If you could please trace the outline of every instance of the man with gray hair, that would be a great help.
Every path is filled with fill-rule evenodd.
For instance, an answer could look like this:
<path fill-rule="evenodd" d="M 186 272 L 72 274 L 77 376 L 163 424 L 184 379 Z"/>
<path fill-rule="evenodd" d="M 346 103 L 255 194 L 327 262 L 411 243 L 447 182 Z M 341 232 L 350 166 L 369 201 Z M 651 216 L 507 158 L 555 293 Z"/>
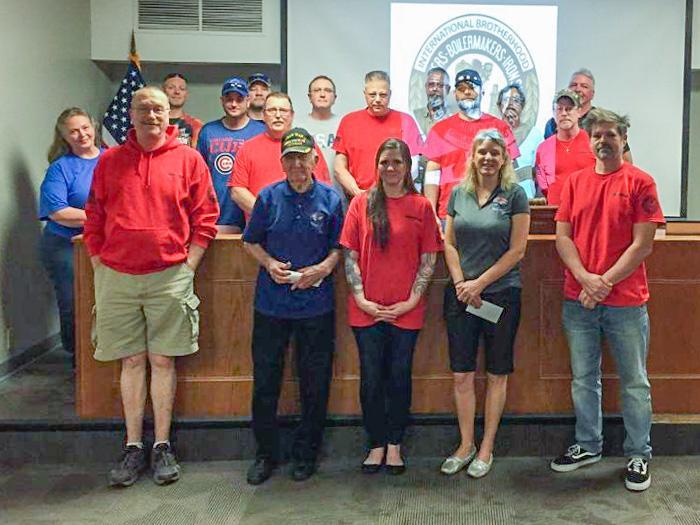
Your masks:
<path fill-rule="evenodd" d="M 143 420 L 147 391 L 147 369 L 150 364 L 150 390 L 154 420 L 155 443 L 150 453 L 150 464 L 156 484 L 171 483 L 179 479 L 180 469 L 169 440 L 172 413 L 177 383 L 175 358 L 198 352 L 198 299 L 193 290 L 194 275 L 208 245 L 215 236 L 219 210 L 207 165 L 196 150 L 179 142 L 177 125 L 169 125 L 169 105 L 167 96 L 158 88 L 148 87 L 135 91 L 129 114 L 133 125 L 125 143 L 105 152 L 97 165 L 85 211 L 84 241 L 94 270 L 95 300 L 95 360 L 121 362 L 120 386 L 126 429 L 126 443 L 121 458 L 108 477 L 111 486 L 131 486 L 148 466 L 148 454 L 143 441 Z"/>
<path fill-rule="evenodd" d="M 424 137 L 427 137 L 428 133 L 434 124 L 451 115 L 447 107 L 447 96 L 450 91 L 450 77 L 446 70 L 440 67 L 434 67 L 429 69 L 426 75 L 425 90 L 427 101 L 426 106 L 413 110 L 414 116 Z"/>
<path fill-rule="evenodd" d="M 334 167 L 337 181 L 341 184 L 348 197 L 352 198 L 369 189 L 376 182 L 375 159 L 378 148 L 386 139 L 393 138 L 400 139 L 408 145 L 414 161 L 412 174 L 415 181 L 418 171 L 418 161 L 415 157 L 422 152 L 423 141 L 415 121 L 410 115 L 390 108 L 391 91 L 389 75 L 383 71 L 371 71 L 365 75 L 364 86 L 365 108 L 349 113 L 342 118 L 337 131 L 333 148 L 336 152 Z"/>
<path fill-rule="evenodd" d="M 581 103 L 579 123 L 579 127 L 583 128 L 583 121 L 591 110 L 596 108 L 592 105 L 592 101 L 595 94 L 595 79 L 593 74 L 588 68 L 580 68 L 571 75 L 568 89 L 578 94 Z M 554 118 L 550 118 L 545 127 L 544 137 L 547 138 L 557 133 L 557 126 Z M 632 157 L 629 145 L 625 140 L 624 153 L 624 160 L 632 164 Z"/>
<path fill-rule="evenodd" d="M 665 222 L 653 177 L 623 160 L 629 120 L 610 111 L 597 108 L 590 111 L 584 123 L 590 131 L 590 145 L 596 157 L 595 164 L 571 174 L 564 184 L 556 217 L 556 248 L 566 268 L 564 285 L 563 324 L 569 347 L 573 380 L 571 390 L 576 419 L 575 442 L 564 454 L 551 461 L 550 466 L 555 472 L 568 472 L 601 460 L 602 440 L 601 334 L 605 338 L 616 363 L 622 400 L 622 412 L 626 435 L 623 446 L 627 461 L 625 485 L 628 490 L 643 491 L 650 486 L 649 460 L 651 456 L 650 434 L 652 419 L 650 387 L 646 367 L 649 338 L 649 319 L 646 305 L 649 295 L 644 261 L 651 252 L 657 225 Z"/>

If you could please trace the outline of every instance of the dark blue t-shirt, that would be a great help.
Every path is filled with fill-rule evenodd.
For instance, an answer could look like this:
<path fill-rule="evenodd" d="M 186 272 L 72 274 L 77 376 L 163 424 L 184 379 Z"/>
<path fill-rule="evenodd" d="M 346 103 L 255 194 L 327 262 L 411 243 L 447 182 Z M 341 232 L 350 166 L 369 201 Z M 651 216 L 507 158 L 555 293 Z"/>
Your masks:
<path fill-rule="evenodd" d="M 204 158 L 210 171 L 213 184 L 220 208 L 220 214 L 217 224 L 228 225 L 235 225 L 243 228 L 245 221 L 243 212 L 230 197 L 228 182 L 233 169 L 236 154 L 243 143 L 261 133 L 265 130 L 265 126 L 262 122 L 251 119 L 246 126 L 238 130 L 230 130 L 223 125 L 222 120 L 212 121 L 203 126 L 200 132 L 197 145 L 197 149 Z"/>
<path fill-rule="evenodd" d="M 243 235 L 243 240 L 248 243 L 260 244 L 271 257 L 283 262 L 291 261 L 291 270 L 297 270 L 323 261 L 332 249 L 340 249 L 339 240 L 343 220 L 341 200 L 336 191 L 326 185 L 315 182 L 307 192 L 300 194 L 294 191 L 285 179 L 264 188 L 259 194 Z M 261 267 L 258 275 L 255 299 L 255 309 L 265 315 L 282 318 L 299 319 L 322 315 L 334 309 L 333 277 L 329 276 L 324 279 L 319 287 L 313 287 L 303 290 L 291 290 L 292 285 L 275 283 L 266 269 Z"/>
<path fill-rule="evenodd" d="M 70 228 L 52 221 L 49 215 L 67 207 L 84 209 L 90 190 L 94 170 L 101 155 L 104 150 L 101 150 L 99 155 L 92 159 L 85 159 L 77 156 L 72 153 L 68 153 L 60 157 L 50 164 L 40 188 L 39 219 L 47 221 L 46 230 L 51 233 L 64 237 L 69 238 L 82 233 L 82 228 Z"/>

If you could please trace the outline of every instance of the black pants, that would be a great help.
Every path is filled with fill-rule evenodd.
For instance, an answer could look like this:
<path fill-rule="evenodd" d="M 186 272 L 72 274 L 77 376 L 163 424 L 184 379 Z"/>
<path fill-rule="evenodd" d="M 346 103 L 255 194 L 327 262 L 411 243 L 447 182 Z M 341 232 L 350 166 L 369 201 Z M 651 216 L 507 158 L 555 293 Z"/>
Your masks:
<path fill-rule="evenodd" d="M 326 416 L 335 339 L 335 312 L 304 319 L 289 319 L 266 316 L 255 310 L 252 346 L 252 353 L 254 368 L 254 381 L 252 407 L 252 426 L 257 444 L 256 457 L 279 460 L 277 409 L 283 375 L 284 352 L 294 336 L 302 413 L 300 425 L 296 429 L 292 454 L 294 459 L 305 461 L 314 461 L 320 447 Z"/>
<path fill-rule="evenodd" d="M 368 435 L 368 448 L 380 447 L 388 444 L 401 444 L 409 418 L 412 393 L 412 368 L 413 354 L 419 330 L 402 329 L 386 322 L 380 322 L 368 327 L 354 327 L 353 331 L 358 345 L 361 369 L 361 377 L 360 394 L 364 425 Z"/>

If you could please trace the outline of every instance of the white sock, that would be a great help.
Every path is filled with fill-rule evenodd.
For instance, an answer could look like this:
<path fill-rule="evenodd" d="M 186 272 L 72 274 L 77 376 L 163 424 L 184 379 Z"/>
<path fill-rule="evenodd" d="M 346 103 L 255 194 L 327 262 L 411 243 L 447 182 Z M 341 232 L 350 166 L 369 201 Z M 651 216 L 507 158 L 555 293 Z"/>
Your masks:
<path fill-rule="evenodd" d="M 154 443 L 153 447 L 154 449 L 160 444 L 164 444 L 170 447 L 170 441 L 168 440 L 164 440 L 166 441 L 158 441 Z"/>
<path fill-rule="evenodd" d="M 131 446 L 135 446 L 139 448 L 139 449 L 143 449 L 144 447 L 144 445 L 142 441 L 137 441 L 139 442 L 127 442 L 126 445 L 127 447 Z"/>

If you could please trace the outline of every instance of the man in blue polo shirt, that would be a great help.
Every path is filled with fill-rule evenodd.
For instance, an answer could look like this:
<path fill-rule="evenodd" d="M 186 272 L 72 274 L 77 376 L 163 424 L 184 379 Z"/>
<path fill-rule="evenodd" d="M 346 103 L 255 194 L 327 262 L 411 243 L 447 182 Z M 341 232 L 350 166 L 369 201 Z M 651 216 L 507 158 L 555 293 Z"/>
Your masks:
<path fill-rule="evenodd" d="M 339 258 L 339 238 L 343 218 L 340 198 L 332 188 L 316 182 L 312 174 L 317 161 L 313 138 L 304 128 L 294 128 L 283 135 L 281 143 L 281 163 L 287 178 L 264 188 L 259 194 L 243 236 L 245 248 L 261 265 L 256 287 L 252 350 L 254 377 L 252 412 L 252 426 L 257 443 L 256 462 L 248 469 L 247 482 L 255 486 L 269 478 L 278 460 L 277 406 L 282 382 L 284 353 L 294 336 L 302 412 L 293 445 L 291 477 L 299 482 L 307 479 L 314 473 L 325 421 L 335 335 L 334 297 L 332 272 Z"/>

